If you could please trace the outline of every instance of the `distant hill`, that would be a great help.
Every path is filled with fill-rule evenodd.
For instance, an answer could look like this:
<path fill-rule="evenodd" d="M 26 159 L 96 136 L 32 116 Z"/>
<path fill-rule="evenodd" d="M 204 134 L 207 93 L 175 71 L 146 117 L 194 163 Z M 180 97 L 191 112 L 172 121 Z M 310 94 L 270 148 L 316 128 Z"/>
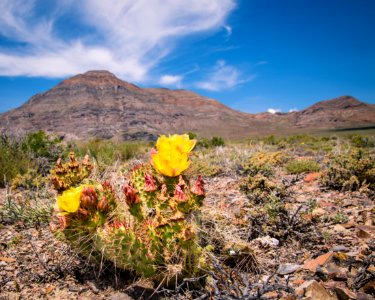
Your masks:
<path fill-rule="evenodd" d="M 217 101 L 186 90 L 173 90 L 162 88 L 142 88 L 119 79 L 108 71 L 90 71 L 65 80 L 50 90 L 33 96 L 30 100 L 20 107 L 0 115 L 0 131 L 13 134 L 28 132 L 42 129 L 48 132 L 60 134 L 72 139 L 83 139 L 95 137 L 107 139 L 112 138 L 122 140 L 145 139 L 153 139 L 161 133 L 180 133 L 190 131 L 195 132 L 203 136 L 219 135 L 228 138 L 241 138 L 276 133 L 296 132 L 347 127 L 370 126 L 375 125 L 375 107 L 348 96 L 341 97 L 331 100 L 319 102 L 302 111 L 285 114 L 249 114 L 233 110 Z"/>

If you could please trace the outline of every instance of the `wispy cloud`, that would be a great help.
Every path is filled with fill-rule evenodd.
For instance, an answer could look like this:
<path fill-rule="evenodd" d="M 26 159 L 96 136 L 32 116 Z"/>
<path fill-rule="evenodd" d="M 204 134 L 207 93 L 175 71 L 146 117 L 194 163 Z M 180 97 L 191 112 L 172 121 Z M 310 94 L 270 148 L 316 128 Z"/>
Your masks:
<path fill-rule="evenodd" d="M 200 89 L 212 91 L 219 91 L 232 88 L 237 86 L 244 82 L 252 80 L 255 76 L 244 78 L 243 75 L 239 69 L 234 66 L 228 64 L 223 60 L 219 60 L 213 68 L 209 73 L 207 77 L 201 81 L 197 82 L 196 85 Z"/>
<path fill-rule="evenodd" d="M 291 112 L 296 112 L 299 110 L 296 108 L 292 108 L 291 109 L 290 108 L 288 112 L 290 113 Z"/>
<path fill-rule="evenodd" d="M 281 109 L 270 108 L 266 110 L 268 111 L 266 112 L 273 114 L 275 114 L 281 112 Z"/>
<path fill-rule="evenodd" d="M 164 75 L 160 78 L 159 83 L 162 85 L 170 86 L 174 86 L 181 87 L 181 83 L 183 78 L 183 76 L 177 75 Z"/>
<path fill-rule="evenodd" d="M 46 2 L 42 0 L 1 0 L 0 5 L 0 35 L 12 42 L 1 46 L 0 51 L 0 75 L 13 76 L 31 76 L 62 77 L 82 72 L 91 69 L 107 69 L 126 79 L 139 82 L 145 80 L 153 67 L 164 57 L 172 51 L 179 38 L 188 35 L 223 28 L 227 15 L 235 8 L 235 0 L 190 0 L 188 6 L 184 0 L 105 0 L 84 0 L 80 1 L 62 0 L 47 4 L 52 7 L 45 8 Z M 72 36 L 64 34 L 64 22 L 58 22 L 63 18 L 72 18 L 76 16 L 75 21 L 80 26 Z M 234 72 L 232 80 L 236 80 Z"/>

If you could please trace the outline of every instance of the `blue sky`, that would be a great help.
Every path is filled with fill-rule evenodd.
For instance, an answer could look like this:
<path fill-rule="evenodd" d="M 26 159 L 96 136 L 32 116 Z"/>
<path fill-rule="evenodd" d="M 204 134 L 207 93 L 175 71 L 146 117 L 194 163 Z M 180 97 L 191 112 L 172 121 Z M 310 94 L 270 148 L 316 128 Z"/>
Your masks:
<path fill-rule="evenodd" d="M 63 79 L 89 70 L 104 69 L 111 71 L 124 80 L 146 87 L 163 87 L 188 89 L 218 100 L 233 108 L 247 112 L 300 110 L 320 100 L 330 99 L 342 95 L 351 95 L 370 104 L 375 102 L 375 1 L 371 0 L 147 0 L 58 0 L 54 1 L 36 0 L 0 0 L 0 113 L 23 104 L 34 94 L 48 90 Z"/>

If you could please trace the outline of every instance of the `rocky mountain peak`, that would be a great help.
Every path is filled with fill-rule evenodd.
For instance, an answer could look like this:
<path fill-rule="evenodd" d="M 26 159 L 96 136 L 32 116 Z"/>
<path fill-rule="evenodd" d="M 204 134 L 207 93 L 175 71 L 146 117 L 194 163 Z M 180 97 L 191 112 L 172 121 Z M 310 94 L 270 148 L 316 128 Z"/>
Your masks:
<path fill-rule="evenodd" d="M 82 86 L 83 85 L 97 88 L 112 87 L 123 87 L 132 90 L 139 90 L 140 88 L 135 85 L 122 80 L 117 77 L 109 71 L 101 70 L 92 70 L 94 71 L 89 71 L 85 73 L 74 76 L 63 81 L 55 88 L 78 86 Z"/>

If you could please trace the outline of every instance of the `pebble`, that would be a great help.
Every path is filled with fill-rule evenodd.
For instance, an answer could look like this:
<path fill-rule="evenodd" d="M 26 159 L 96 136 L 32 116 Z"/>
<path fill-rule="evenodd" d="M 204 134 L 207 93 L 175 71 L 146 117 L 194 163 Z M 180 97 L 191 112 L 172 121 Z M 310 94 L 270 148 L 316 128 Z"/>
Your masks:
<path fill-rule="evenodd" d="M 285 264 L 281 264 L 276 272 L 281 275 L 286 275 L 294 272 L 301 269 L 302 267 L 302 265 L 287 263 Z"/>
<path fill-rule="evenodd" d="M 335 252 L 348 252 L 350 249 L 343 245 L 336 245 L 332 247 L 332 251 Z"/>

